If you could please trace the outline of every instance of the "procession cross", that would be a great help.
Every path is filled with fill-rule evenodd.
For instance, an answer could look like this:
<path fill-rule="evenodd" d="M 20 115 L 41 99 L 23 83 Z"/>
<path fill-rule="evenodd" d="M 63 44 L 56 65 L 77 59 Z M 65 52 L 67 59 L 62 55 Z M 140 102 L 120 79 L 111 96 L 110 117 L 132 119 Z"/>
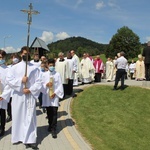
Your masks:
<path fill-rule="evenodd" d="M 28 18 L 27 21 L 28 27 L 27 40 L 27 57 L 26 61 L 25 74 L 25 78 L 27 75 L 27 65 L 28 61 L 29 47 L 30 31 L 30 26 L 32 22 L 32 14 L 36 14 L 35 15 L 39 14 L 39 12 L 35 10 L 33 10 L 32 2 L 31 4 L 30 2 L 29 9 L 30 10 L 24 10 L 26 9 L 20 10 L 23 12 L 28 14 Z M 26 88 L 26 83 L 25 86 Z"/>

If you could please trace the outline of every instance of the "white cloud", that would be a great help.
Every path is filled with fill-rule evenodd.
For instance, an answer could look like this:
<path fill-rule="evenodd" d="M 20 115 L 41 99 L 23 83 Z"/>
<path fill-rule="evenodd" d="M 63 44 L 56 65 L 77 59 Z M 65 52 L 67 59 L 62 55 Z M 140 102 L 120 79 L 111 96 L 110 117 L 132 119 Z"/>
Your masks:
<path fill-rule="evenodd" d="M 71 37 L 65 32 L 61 32 L 57 34 L 56 33 L 56 37 L 58 40 L 62 40 L 66 38 Z"/>
<path fill-rule="evenodd" d="M 148 37 L 146 37 L 146 42 L 150 41 L 150 36 Z"/>
<path fill-rule="evenodd" d="M 11 46 L 9 47 L 2 48 L 2 50 L 3 50 L 7 53 L 15 53 L 20 51 L 22 49 L 18 48 L 16 49 Z"/>
<path fill-rule="evenodd" d="M 82 2 L 83 4 L 83 0 L 77 0 L 77 5 L 76 3 L 77 6 L 81 4 Z"/>
<path fill-rule="evenodd" d="M 41 39 L 45 42 L 48 43 L 53 41 L 54 39 L 54 34 L 52 32 L 44 31 L 43 30 L 42 37 L 39 38 Z"/>
<path fill-rule="evenodd" d="M 116 3 L 116 0 L 111 0 L 108 2 L 108 6 L 114 8 L 120 9 L 120 5 L 119 7 Z"/>
<path fill-rule="evenodd" d="M 44 42 L 49 43 L 50 43 L 57 40 L 62 40 L 67 38 L 70 37 L 66 32 L 62 32 L 55 34 L 49 31 L 50 32 L 46 31 L 43 31 L 42 36 L 40 37 L 38 37 L 44 41 Z"/>
<path fill-rule="evenodd" d="M 99 2 L 96 4 L 96 9 L 98 10 L 104 7 L 105 5 L 103 1 Z"/>

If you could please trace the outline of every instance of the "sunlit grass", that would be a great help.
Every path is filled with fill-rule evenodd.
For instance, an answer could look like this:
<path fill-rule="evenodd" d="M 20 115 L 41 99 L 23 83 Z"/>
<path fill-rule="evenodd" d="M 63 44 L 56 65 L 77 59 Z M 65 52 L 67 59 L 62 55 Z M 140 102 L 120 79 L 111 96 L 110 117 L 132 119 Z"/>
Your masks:
<path fill-rule="evenodd" d="M 149 150 L 150 148 L 150 91 L 147 89 L 143 89 L 139 87 L 129 87 L 122 91 L 118 90 L 113 92 L 111 86 L 93 86 L 86 89 L 81 93 L 73 100 L 72 109 L 72 115 L 75 120 L 78 129 L 83 135 L 92 145 L 94 150 Z"/>

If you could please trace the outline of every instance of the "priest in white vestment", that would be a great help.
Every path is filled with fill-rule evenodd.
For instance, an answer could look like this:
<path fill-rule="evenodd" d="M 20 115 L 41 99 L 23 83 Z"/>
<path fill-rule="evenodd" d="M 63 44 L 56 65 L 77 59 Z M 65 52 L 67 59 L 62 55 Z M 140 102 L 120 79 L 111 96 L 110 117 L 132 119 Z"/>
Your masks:
<path fill-rule="evenodd" d="M 60 74 L 59 73 L 55 71 L 55 60 L 53 59 L 49 59 L 48 61 L 48 65 L 49 71 L 43 72 L 41 77 L 42 81 L 42 86 L 41 90 L 43 94 L 42 97 L 43 101 L 42 106 L 46 108 L 47 112 L 48 120 L 49 127 L 48 125 L 48 132 L 52 132 L 52 136 L 53 138 L 57 138 L 57 130 L 56 132 L 57 124 L 57 113 L 59 105 L 59 100 L 61 97 L 62 99 L 64 94 L 63 87 Z"/>
<path fill-rule="evenodd" d="M 106 62 L 106 81 L 108 82 L 113 81 L 114 65 L 111 58 L 108 58 Z"/>
<path fill-rule="evenodd" d="M 71 50 L 70 52 L 71 54 L 73 60 L 74 58 L 77 68 L 76 69 L 76 73 L 75 71 L 74 76 L 73 85 L 76 86 L 78 85 L 78 81 L 80 77 L 79 75 L 81 70 L 80 65 L 80 61 L 78 56 L 76 55 L 74 50 Z"/>
<path fill-rule="evenodd" d="M 136 61 L 135 74 L 136 80 L 139 81 L 145 80 L 145 66 L 142 55 L 140 53 L 138 56 L 138 60 Z"/>
<path fill-rule="evenodd" d="M 80 64 L 81 68 L 81 72 L 82 84 L 87 83 L 92 83 L 90 82 L 94 81 L 95 71 L 95 69 L 91 60 L 88 58 L 86 53 L 83 54 L 83 59 L 82 59 Z"/>
<path fill-rule="evenodd" d="M 12 104 L 12 135 L 11 139 L 12 143 L 16 143 L 20 142 L 24 143 L 28 147 L 35 148 L 35 146 L 37 135 L 36 113 L 36 101 L 39 95 L 40 90 L 42 86 L 39 74 L 40 73 L 39 69 L 32 64 L 28 61 L 27 64 L 27 74 L 25 77 L 25 73 L 27 54 L 28 50 L 27 52 L 28 47 L 22 47 L 21 51 L 22 61 L 19 63 L 10 68 L 7 75 L 6 80 L 9 86 L 13 89 Z M 30 60 L 30 55 L 28 55 L 28 60 Z M 26 83 L 26 88 L 25 86 Z M 2 97 L 5 99 L 3 96 Z"/>

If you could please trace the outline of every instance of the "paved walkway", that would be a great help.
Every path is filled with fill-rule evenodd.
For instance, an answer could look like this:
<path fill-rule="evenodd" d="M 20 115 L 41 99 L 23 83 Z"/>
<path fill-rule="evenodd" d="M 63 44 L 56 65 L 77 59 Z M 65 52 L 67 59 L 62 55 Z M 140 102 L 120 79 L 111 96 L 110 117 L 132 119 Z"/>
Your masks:
<path fill-rule="evenodd" d="M 70 105 L 72 98 L 73 97 L 70 97 L 60 102 L 60 105 L 58 115 L 58 135 L 57 139 L 53 139 L 51 135 L 51 134 L 48 133 L 47 129 L 48 125 L 46 117 L 46 114 L 42 112 L 42 110 L 37 107 L 37 127 L 38 125 L 37 132 L 37 140 L 38 146 L 40 150 L 90 150 L 92 149 L 89 145 L 81 136 L 78 132 L 75 127 L 75 124 L 72 119 L 70 113 Z M 11 144 L 11 122 L 10 122 L 6 124 L 6 132 L 5 136 L 0 139 L 0 150 L 24 150 L 25 148 L 26 147 L 22 144 L 14 145 Z M 142 86 L 140 87 L 146 86 L 150 84 L 149 82 L 143 81 L 126 80 L 124 84 L 131 86 Z M 90 85 L 83 85 L 81 86 L 76 87 L 73 89 L 77 92 L 81 92 L 84 87 L 87 86 L 92 86 Z M 103 79 L 102 82 L 97 84 L 113 85 L 111 86 L 113 87 L 114 82 L 107 82 Z M 30 150 L 30 148 L 27 149 Z"/>

